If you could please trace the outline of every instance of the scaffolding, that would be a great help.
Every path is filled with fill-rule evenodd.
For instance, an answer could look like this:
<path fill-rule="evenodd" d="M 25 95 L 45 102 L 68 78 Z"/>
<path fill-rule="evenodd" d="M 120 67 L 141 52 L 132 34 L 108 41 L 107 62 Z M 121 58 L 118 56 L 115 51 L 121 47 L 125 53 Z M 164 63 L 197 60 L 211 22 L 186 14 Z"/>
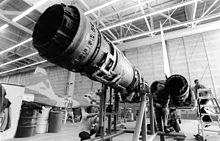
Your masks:
<path fill-rule="evenodd" d="M 197 95 L 197 107 L 198 125 L 198 134 L 194 137 L 199 141 L 207 141 L 207 134 L 204 133 L 207 132 L 215 132 L 219 134 L 220 134 L 220 130 L 215 130 L 211 130 L 207 129 L 206 128 L 210 126 L 218 126 L 219 128 L 220 129 L 220 107 L 218 102 L 216 98 L 212 93 L 210 89 L 199 89 Z"/>

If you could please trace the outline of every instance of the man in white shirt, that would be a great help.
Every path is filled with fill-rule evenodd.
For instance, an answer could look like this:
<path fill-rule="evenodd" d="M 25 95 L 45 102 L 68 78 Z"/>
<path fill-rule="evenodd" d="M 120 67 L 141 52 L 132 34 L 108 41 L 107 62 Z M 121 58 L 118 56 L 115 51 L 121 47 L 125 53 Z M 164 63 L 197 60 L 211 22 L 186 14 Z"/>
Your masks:
<path fill-rule="evenodd" d="M 82 107 L 81 110 L 82 114 L 81 125 L 81 132 L 79 134 L 80 139 L 81 137 L 81 141 L 85 140 L 90 139 L 92 135 L 96 133 L 98 126 L 98 110 L 97 108 L 93 106 L 90 106 L 86 108 Z"/>

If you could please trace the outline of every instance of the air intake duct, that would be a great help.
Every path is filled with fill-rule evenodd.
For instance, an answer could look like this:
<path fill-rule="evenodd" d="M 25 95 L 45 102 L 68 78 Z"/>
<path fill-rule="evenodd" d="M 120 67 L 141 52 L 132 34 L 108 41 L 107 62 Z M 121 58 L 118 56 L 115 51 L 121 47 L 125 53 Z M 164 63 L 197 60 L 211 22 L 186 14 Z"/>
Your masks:
<path fill-rule="evenodd" d="M 171 106 L 185 106 L 190 107 L 188 106 L 193 106 L 194 102 L 193 104 L 193 97 L 192 93 L 193 94 L 189 85 L 186 79 L 186 78 L 181 75 L 177 74 L 170 76 L 166 81 L 166 82 L 165 86 L 167 91 L 170 95 L 171 99 Z"/>

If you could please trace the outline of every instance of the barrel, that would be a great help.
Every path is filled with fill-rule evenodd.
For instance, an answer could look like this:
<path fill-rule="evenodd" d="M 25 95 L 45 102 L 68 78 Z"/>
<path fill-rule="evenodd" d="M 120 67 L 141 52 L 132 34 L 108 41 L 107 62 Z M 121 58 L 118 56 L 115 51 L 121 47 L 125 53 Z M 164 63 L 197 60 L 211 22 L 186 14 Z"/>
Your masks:
<path fill-rule="evenodd" d="M 48 130 L 48 122 L 49 114 L 51 107 L 42 107 L 44 108 L 40 111 L 42 112 L 38 114 L 37 121 L 36 129 L 36 133 L 40 134 L 41 133 L 46 133 Z"/>
<path fill-rule="evenodd" d="M 63 114 L 62 116 L 62 111 L 57 111 L 51 110 L 49 116 L 49 123 L 48 132 L 51 133 L 56 133 L 61 131 L 62 122 Z"/>
<path fill-rule="evenodd" d="M 38 111 L 34 109 L 28 108 L 22 108 L 21 112 L 20 113 L 20 118 L 19 120 L 17 129 L 15 137 L 19 138 L 22 137 L 29 137 L 35 135 L 36 131 L 35 133 L 36 127 L 36 122 Z"/>

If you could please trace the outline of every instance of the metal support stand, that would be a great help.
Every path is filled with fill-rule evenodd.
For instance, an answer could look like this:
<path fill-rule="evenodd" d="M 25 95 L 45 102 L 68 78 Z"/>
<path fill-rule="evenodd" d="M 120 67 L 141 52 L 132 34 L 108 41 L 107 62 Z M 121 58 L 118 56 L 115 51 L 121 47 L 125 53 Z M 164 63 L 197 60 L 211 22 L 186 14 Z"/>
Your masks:
<path fill-rule="evenodd" d="M 104 137 L 105 133 L 104 128 L 105 130 L 105 112 L 106 114 L 105 109 L 106 97 L 107 87 L 106 85 L 102 85 L 102 94 L 100 96 L 100 110 L 99 121 L 100 135 L 102 137 Z"/>
<path fill-rule="evenodd" d="M 140 111 L 138 118 L 136 122 L 135 131 L 133 136 L 132 141 L 138 141 L 140 136 L 141 127 L 143 120 L 144 117 L 145 119 L 144 112 L 145 114 L 146 102 L 146 95 L 144 94 L 145 95 L 141 95 L 141 98 Z M 145 127 L 146 129 L 146 125 L 145 123 Z M 145 141 L 147 140 L 142 140 Z"/>
<path fill-rule="evenodd" d="M 146 120 L 146 112 L 145 107 L 146 109 L 146 105 L 145 106 L 143 115 L 142 128 L 142 132 L 141 130 L 142 136 L 142 140 L 145 141 L 147 140 L 147 133 Z M 144 94 L 141 100 L 145 102 L 146 103 L 146 95 Z"/>
<path fill-rule="evenodd" d="M 182 137 L 181 139 L 184 140 L 185 136 L 186 135 L 178 133 L 174 134 L 167 134 L 163 132 L 159 132 L 155 133 L 155 128 L 154 130 L 155 124 L 154 125 L 155 120 L 154 116 L 153 98 L 151 94 L 147 95 L 141 91 L 137 93 L 141 96 L 140 111 L 136 124 L 133 136 L 132 141 L 139 141 L 140 137 L 140 132 L 142 137 L 142 141 L 152 141 L 157 136 L 155 135 L 160 135 L 160 141 L 165 141 L 165 136 Z M 113 104 L 112 111 L 107 113 L 106 112 L 106 101 L 107 87 L 106 85 L 102 85 L 102 91 L 100 95 L 100 113 L 99 118 L 100 136 L 96 138 L 91 139 L 88 141 L 93 141 L 97 140 L 104 141 L 112 141 L 112 137 L 113 138 L 122 134 L 126 132 L 126 130 L 117 131 L 116 125 L 117 125 L 118 118 L 119 104 L 119 98 L 117 90 L 114 91 L 114 103 L 112 100 L 112 89 L 110 89 L 110 103 L 108 103 L 112 106 Z M 150 97 L 149 98 L 150 106 L 149 104 L 150 112 L 150 132 L 152 136 L 151 137 L 147 139 L 146 115 L 146 110 L 145 112 L 146 104 L 146 96 Z M 108 118 L 108 131 L 105 135 L 105 129 L 106 115 Z M 114 133 L 112 133 L 112 117 L 114 117 L 113 125 Z"/>
<path fill-rule="evenodd" d="M 112 128 L 111 130 L 112 124 L 112 115 L 110 112 L 107 116 L 108 120 L 108 125 L 107 134 L 111 134 Z M 113 106 L 112 103 L 112 88 L 110 88 L 110 98 L 109 105 L 112 106 Z M 112 138 L 110 138 L 105 141 L 112 141 Z M 112 107 L 111 106 L 111 108 L 112 108 Z M 112 112 L 112 111 L 111 110 L 111 112 Z"/>
<path fill-rule="evenodd" d="M 160 131 L 164 132 L 164 125 L 161 117 L 160 121 L 161 119 L 160 123 L 161 122 L 159 129 Z M 165 141 L 165 137 L 162 133 L 160 136 L 160 141 Z"/>
<path fill-rule="evenodd" d="M 147 96 L 149 97 L 149 102 L 150 106 L 149 104 L 150 118 L 150 133 L 151 135 L 155 133 L 155 129 L 154 128 L 155 126 L 154 121 L 155 123 L 154 113 L 153 100 L 153 99 L 152 95 Z"/>
<path fill-rule="evenodd" d="M 118 93 L 116 90 L 114 93 L 115 106 L 114 109 L 116 114 L 114 116 L 114 132 L 118 131 L 117 130 L 117 128 L 116 128 L 119 114 L 119 98 Z"/>
<path fill-rule="evenodd" d="M 112 138 L 120 135 L 124 133 L 124 130 L 119 131 L 118 132 L 116 127 L 117 125 L 118 118 L 119 104 L 119 98 L 118 93 L 115 89 L 114 94 L 114 101 L 112 101 L 113 91 L 113 89 L 110 89 L 110 99 L 109 103 L 112 107 L 113 106 L 111 111 L 107 113 L 106 112 L 106 99 L 107 89 L 108 89 L 106 85 L 102 85 L 102 91 L 100 95 L 100 106 L 99 123 L 99 132 L 100 136 L 89 140 L 90 141 L 100 140 L 101 141 L 112 141 Z M 105 134 L 105 127 L 106 117 L 107 115 L 108 120 L 107 131 Z M 114 133 L 112 133 L 112 117 L 114 117 L 113 125 Z"/>

